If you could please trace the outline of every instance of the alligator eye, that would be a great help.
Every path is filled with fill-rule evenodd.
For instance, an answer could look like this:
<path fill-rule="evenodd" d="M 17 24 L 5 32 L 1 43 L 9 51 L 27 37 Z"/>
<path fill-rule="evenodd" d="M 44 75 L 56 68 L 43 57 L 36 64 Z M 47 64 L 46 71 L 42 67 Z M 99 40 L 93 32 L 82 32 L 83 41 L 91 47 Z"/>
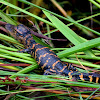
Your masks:
<path fill-rule="evenodd" d="M 23 34 L 19 33 L 16 29 L 15 32 L 15 34 L 18 36 L 23 37 Z"/>
<path fill-rule="evenodd" d="M 14 33 L 17 34 L 17 32 L 18 31 L 14 30 Z"/>

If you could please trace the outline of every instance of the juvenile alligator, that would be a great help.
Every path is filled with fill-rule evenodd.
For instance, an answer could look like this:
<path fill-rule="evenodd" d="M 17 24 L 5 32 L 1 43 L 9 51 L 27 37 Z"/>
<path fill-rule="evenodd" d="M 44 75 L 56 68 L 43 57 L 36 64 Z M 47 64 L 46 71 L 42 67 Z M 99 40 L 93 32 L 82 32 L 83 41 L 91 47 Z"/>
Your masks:
<path fill-rule="evenodd" d="M 93 82 L 100 83 L 100 74 L 92 73 L 79 73 L 72 65 L 68 63 L 69 64 L 63 64 L 65 63 L 61 62 L 60 58 L 51 50 L 49 48 L 42 45 L 38 43 L 36 43 L 32 36 L 31 32 L 30 32 L 29 28 L 28 28 L 25 26 L 21 24 L 20 24 L 17 26 L 12 25 L 10 24 L 6 24 L 5 26 L 7 30 L 8 30 L 10 35 L 11 35 L 17 40 L 24 45 L 26 49 L 24 50 L 23 51 L 23 52 L 27 52 L 32 55 L 32 58 L 33 56 L 36 60 L 38 64 L 44 71 L 44 75 L 49 75 L 56 74 L 60 75 L 69 76 L 71 78 L 73 78 L 84 81 L 88 81 Z"/>

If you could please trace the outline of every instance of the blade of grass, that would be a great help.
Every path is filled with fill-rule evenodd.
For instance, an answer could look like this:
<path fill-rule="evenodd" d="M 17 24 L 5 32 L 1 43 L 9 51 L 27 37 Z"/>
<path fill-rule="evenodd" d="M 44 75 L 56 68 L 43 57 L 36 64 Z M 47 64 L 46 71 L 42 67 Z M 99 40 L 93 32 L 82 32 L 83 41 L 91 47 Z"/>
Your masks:
<path fill-rule="evenodd" d="M 97 39 L 93 39 L 89 41 L 85 42 L 73 47 L 62 51 L 56 54 L 61 58 L 64 57 L 67 57 L 69 55 L 80 51 L 84 51 L 89 49 L 100 45 L 100 38 L 95 38 Z"/>
<path fill-rule="evenodd" d="M 1 44 L 0 43 L 0 48 L 3 49 L 9 50 L 12 51 L 18 51 L 18 49 L 13 48 L 5 46 Z"/>
<path fill-rule="evenodd" d="M 17 23 L 11 18 L 2 11 L 0 9 L 0 17 L 8 23 L 9 23 L 13 25 L 17 25 Z"/>
<path fill-rule="evenodd" d="M 84 20 L 91 19 L 92 18 L 100 15 L 100 13 L 96 13 L 96 14 L 89 16 L 79 20 L 75 21 L 75 22 L 79 23 L 78 22 L 86 21 Z M 45 35 L 51 34 L 52 33 L 58 31 L 58 29 L 55 29 L 51 31 L 44 34 Z M 100 33 L 98 31 L 97 33 L 92 31 L 96 31 L 91 29 L 88 31 L 90 31 L 96 34 L 100 35 Z M 70 23 L 65 26 L 68 26 L 73 25 L 73 23 Z M 53 13 L 53 15 L 54 15 L 54 14 Z M 85 26 L 84 25 L 84 27 L 85 27 Z"/>
<path fill-rule="evenodd" d="M 78 23 L 79 22 L 81 21 L 75 21 L 71 19 L 73 18 L 67 18 L 57 14 L 46 9 L 36 5 L 32 3 L 25 0 L 17 0 L 19 1 L 29 5 L 31 5 L 40 9 L 44 11 L 46 11 L 56 16 L 65 20 L 72 23 L 70 23 L 71 25 L 76 24 L 74 25 L 79 26 L 92 32 L 98 35 L 100 35 L 100 33 L 85 26 Z M 92 17 L 94 17 L 100 15 L 100 13 L 97 14 Z M 47 24 L 48 24 L 48 23 L 47 22 Z"/>
<path fill-rule="evenodd" d="M 5 41 L 13 43 L 18 45 L 22 47 L 25 47 L 16 40 L 15 39 L 8 36 L 0 33 L 0 39 L 5 40 Z"/>
<path fill-rule="evenodd" d="M 63 23 L 58 19 L 56 17 L 45 11 L 43 11 L 45 14 L 53 24 L 57 27 L 59 31 L 61 31 L 62 34 L 70 41 L 75 45 L 77 45 L 81 43 L 85 42 L 85 40 L 81 38 L 73 31 Z M 92 52 L 91 50 L 86 50 L 88 51 L 84 51 L 87 55 L 91 56 L 95 56 Z"/>
<path fill-rule="evenodd" d="M 6 68 L 14 70 L 19 71 L 19 69 L 13 66 L 3 66 L 1 67 Z M 2 63 L 0 63 L 0 64 L 4 64 Z"/>
<path fill-rule="evenodd" d="M 32 61 L 21 59 L 22 58 L 13 57 L 8 55 L 2 54 L 0 54 L 0 58 L 1 57 L 14 60 L 26 63 L 31 64 L 35 64 L 37 63 Z"/>
<path fill-rule="evenodd" d="M 23 69 L 16 73 L 17 74 L 22 74 L 27 73 L 33 70 L 39 66 L 36 64 L 33 65 L 33 64 Z M 10 78 L 15 78 L 16 76 L 17 75 L 14 75 L 10 76 Z"/>
<path fill-rule="evenodd" d="M 85 99 L 88 100 L 89 100 L 90 97 L 97 92 L 100 88 L 100 87 L 98 88 L 94 91 L 90 94 L 92 95 L 89 95 L 89 97 Z"/>
<path fill-rule="evenodd" d="M 20 95 L 17 94 L 16 96 L 21 99 L 18 100 L 24 99 L 22 100 L 37 100 L 32 98 L 28 97 L 30 98 Z"/>
<path fill-rule="evenodd" d="M 5 11 L 8 12 L 9 15 L 9 12 L 12 14 L 18 11 L 15 9 L 11 9 L 13 8 L 7 7 L 9 8 Z M 14 1 L 10 0 L 9 0 L 10 4 L 11 2 L 12 4 L 17 6 L 18 4 L 17 0 L 12 0 Z M 17 17 L 16 16 L 12 16 L 13 19 L 16 20 L 17 20 Z"/>
<path fill-rule="evenodd" d="M 27 57 L 22 54 L 24 53 L 12 52 L 7 50 L 1 49 L 0 48 L 0 53 L 9 54 L 9 55 L 21 58 L 31 61 L 35 61 L 33 58 Z"/>
<path fill-rule="evenodd" d="M 72 22 L 71 25 L 75 24 L 81 26 L 79 27 L 83 27 L 83 28 L 88 30 L 98 35 L 100 35 L 100 33 L 85 26 L 78 23 L 76 22 L 78 21 L 74 21 L 69 19 L 57 14 L 50 11 L 44 8 L 38 6 L 25 0 L 17 0 L 20 1 L 26 4 L 31 5 L 38 8 L 42 10 L 44 10 L 54 15 L 63 19 L 67 21 Z M 35 14 L 34 16 L 32 15 L 32 17 L 35 17 L 37 19 L 42 21 L 54 27 L 55 27 L 53 24 L 45 20 L 40 20 L 42 19 L 37 16 L 37 18 Z M 15 7 L 14 5 L 14 8 L 12 4 L 10 5 L 9 6 L 18 10 L 24 13 L 26 12 L 23 12 L 23 9 L 20 8 L 20 10 Z M 6 5 L 10 4 L 11 3 L 3 2 L 3 0 L 2 1 L 0 0 L 0 2 Z M 100 14 L 99 12 L 96 16 L 100 15 Z M 25 14 L 29 14 L 31 16 L 29 13 L 27 13 Z M 93 17 L 95 17 L 94 15 Z M 53 25 L 51 25 L 51 24 L 52 24 Z"/>
<path fill-rule="evenodd" d="M 96 0 L 96 1 L 100 3 L 100 0 Z"/>
<path fill-rule="evenodd" d="M 54 26 L 51 22 L 47 21 L 44 19 L 33 14 L 27 11 L 16 6 L 3 0 L 0 0 L 0 2 L 4 4 L 5 5 L 9 6 L 20 11 L 33 17 L 46 23 L 52 26 Z"/>
<path fill-rule="evenodd" d="M 100 4 L 98 3 L 93 0 L 89 0 L 89 1 L 99 8 L 100 8 Z M 100 2 L 100 1 L 99 0 L 99 2 Z"/>
<path fill-rule="evenodd" d="M 85 55 L 77 55 L 77 58 L 90 59 L 96 60 L 100 60 L 100 57 L 92 57 Z M 76 55 L 70 55 L 67 57 L 76 58 Z"/>
<path fill-rule="evenodd" d="M 82 65 L 83 65 L 91 67 L 98 68 L 100 69 L 100 65 L 96 65 L 91 63 L 86 62 L 82 62 L 80 60 L 80 63 L 78 61 L 66 59 L 67 58 L 63 58 L 60 60 L 70 63 L 72 63 L 80 65 L 81 62 Z"/>

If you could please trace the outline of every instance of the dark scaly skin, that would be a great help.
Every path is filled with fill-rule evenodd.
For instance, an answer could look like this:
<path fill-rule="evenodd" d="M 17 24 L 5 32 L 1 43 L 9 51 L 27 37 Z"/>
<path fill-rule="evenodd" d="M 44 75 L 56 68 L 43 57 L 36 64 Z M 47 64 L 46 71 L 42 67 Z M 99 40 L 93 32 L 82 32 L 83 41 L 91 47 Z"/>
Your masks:
<path fill-rule="evenodd" d="M 41 68 L 45 71 L 44 74 L 45 75 L 57 74 L 60 75 L 69 76 L 70 78 L 74 78 L 73 77 L 80 80 L 84 81 L 88 81 L 93 82 L 91 81 L 98 83 L 100 83 L 100 74 L 92 73 L 80 73 L 70 64 L 67 65 L 61 62 L 61 61 L 55 53 L 47 47 L 44 46 L 38 43 L 36 43 L 32 36 L 32 34 L 31 34 L 29 29 L 23 25 L 21 24 L 17 26 L 12 25 L 10 24 L 6 24 L 5 28 L 6 26 L 6 28 L 13 37 L 25 46 L 26 49 L 22 51 L 30 53 L 36 60 L 39 66 L 41 66 Z"/>

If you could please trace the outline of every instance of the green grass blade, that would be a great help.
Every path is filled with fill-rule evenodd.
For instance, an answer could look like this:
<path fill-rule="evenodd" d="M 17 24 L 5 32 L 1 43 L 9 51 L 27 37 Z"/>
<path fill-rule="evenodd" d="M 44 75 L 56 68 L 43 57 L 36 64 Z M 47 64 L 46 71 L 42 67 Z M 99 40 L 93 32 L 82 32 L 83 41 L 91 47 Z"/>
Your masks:
<path fill-rule="evenodd" d="M 18 51 L 18 49 L 13 48 L 5 46 L 1 44 L 0 43 L 0 48 L 3 49 L 14 51 Z"/>
<path fill-rule="evenodd" d="M 36 7 L 44 11 L 46 11 L 56 16 L 65 20 L 69 22 L 72 22 L 68 25 L 73 25 L 74 24 L 78 27 L 79 26 L 94 33 L 98 35 L 100 35 L 100 33 L 85 26 L 78 23 L 79 22 L 81 22 L 81 20 L 76 21 L 72 20 L 72 17 L 71 19 L 69 18 L 64 17 L 60 15 L 50 11 L 46 9 L 36 5 L 32 3 L 27 1 L 28 0 L 17 0 L 19 1 L 32 6 L 35 7 Z M 89 18 L 94 18 L 92 17 L 99 16 L 100 14 L 100 13 L 97 14 L 92 16 L 89 16 Z M 82 22 L 84 20 L 83 18 Z"/>
<path fill-rule="evenodd" d="M 18 11 L 15 9 L 11 9 L 13 8 L 8 7 L 8 13 L 14 14 L 14 13 Z M 18 4 L 17 0 L 12 0 L 14 1 L 10 0 L 9 1 L 9 3 L 13 3 L 12 4 L 17 6 Z M 17 17 L 16 16 L 12 16 L 13 19 L 17 21 Z"/>
<path fill-rule="evenodd" d="M 35 60 L 29 57 L 24 56 L 23 53 L 13 52 L 7 50 L 1 49 L 0 48 L 0 53 L 8 54 L 12 56 L 18 57 L 24 59 L 31 61 L 35 61 Z"/>
<path fill-rule="evenodd" d="M 89 97 L 84 100 L 89 100 L 90 97 L 97 92 L 100 88 L 100 87 L 98 88 L 94 91 L 93 91 Z"/>
<path fill-rule="evenodd" d="M 89 1 L 99 8 L 100 8 L 100 4 L 98 3 L 93 0 L 89 0 Z M 100 2 L 100 1 L 99 0 L 99 2 Z"/>
<path fill-rule="evenodd" d="M 90 59 L 96 60 L 100 60 L 100 57 L 92 57 L 85 55 L 72 55 L 67 56 L 71 58 L 76 58 L 76 56 L 78 57 L 77 58 Z"/>
<path fill-rule="evenodd" d="M 22 74 L 27 73 L 33 70 L 39 66 L 37 64 L 33 64 L 23 69 L 16 73 L 17 74 Z M 17 76 L 16 75 L 13 75 L 9 78 L 13 78 Z"/>
<path fill-rule="evenodd" d="M 19 71 L 20 69 L 16 67 L 12 66 L 0 66 L 0 67 L 9 69 Z M 0 64 L 4 64 L 2 63 L 0 62 Z M 1 74 L 1 70 L 0 72 Z M 10 75 L 11 75 L 11 74 L 10 73 Z"/>
<path fill-rule="evenodd" d="M 100 65 L 93 64 L 88 62 L 84 62 L 80 61 L 80 62 L 74 60 L 70 60 L 65 58 L 63 58 L 60 60 L 70 63 L 72 63 L 80 65 L 80 63 L 83 65 L 91 67 L 98 68 L 100 69 Z"/>
<path fill-rule="evenodd" d="M 97 39 L 93 39 L 89 41 L 85 42 L 73 47 L 65 50 L 58 53 L 57 54 L 60 58 L 65 57 L 66 57 L 71 54 L 81 51 L 88 50 L 89 49 L 100 45 L 100 38 L 95 38 Z"/>
<path fill-rule="evenodd" d="M 27 11 L 16 6 L 3 0 L 0 0 L 0 3 L 4 3 L 2 4 L 9 6 L 22 12 L 35 18 L 49 24 L 49 25 L 54 26 L 51 22 L 47 21 L 44 19 L 33 14 Z"/>
<path fill-rule="evenodd" d="M 18 45 L 22 47 L 25 47 L 16 40 L 15 39 L 8 36 L 0 33 L 0 39 L 5 40 L 5 41 L 13 43 Z"/>
<path fill-rule="evenodd" d="M 36 62 L 31 61 L 19 58 L 10 56 L 5 54 L 0 54 L 0 57 L 10 59 L 17 61 L 18 61 L 30 64 L 36 64 Z"/>
<path fill-rule="evenodd" d="M 81 43 L 85 42 L 85 40 L 81 38 L 73 31 L 62 22 L 54 16 L 49 13 L 45 11 L 43 11 L 50 20 L 56 27 L 57 29 L 58 27 L 58 31 L 59 29 L 61 33 L 70 41 L 75 45 L 77 45 Z M 95 56 L 94 55 L 91 51 L 92 50 L 89 50 L 85 51 L 86 54 L 91 56 Z"/>
<path fill-rule="evenodd" d="M 9 23 L 13 25 L 17 25 L 17 23 L 11 18 L 2 11 L 0 9 L 0 17 L 8 23 Z"/>

